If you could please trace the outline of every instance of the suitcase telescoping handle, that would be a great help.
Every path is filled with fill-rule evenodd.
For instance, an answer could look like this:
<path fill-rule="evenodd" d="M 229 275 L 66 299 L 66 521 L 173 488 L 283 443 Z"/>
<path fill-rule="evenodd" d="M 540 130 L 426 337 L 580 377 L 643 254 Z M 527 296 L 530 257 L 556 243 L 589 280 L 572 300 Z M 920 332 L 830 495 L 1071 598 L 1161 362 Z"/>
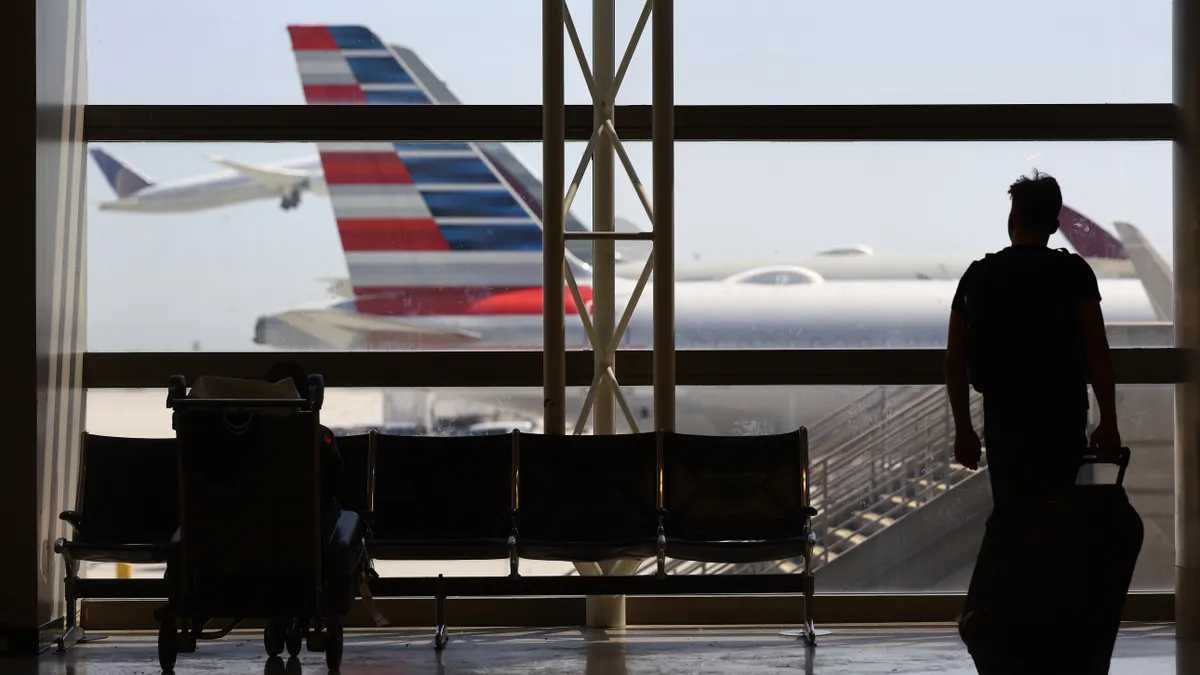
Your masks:
<path fill-rule="evenodd" d="M 1114 450 L 1101 450 L 1093 448 L 1088 448 L 1083 457 L 1083 464 L 1113 464 L 1119 467 L 1116 485 L 1123 485 L 1123 481 L 1132 454 L 1128 447 L 1121 447 Z"/>

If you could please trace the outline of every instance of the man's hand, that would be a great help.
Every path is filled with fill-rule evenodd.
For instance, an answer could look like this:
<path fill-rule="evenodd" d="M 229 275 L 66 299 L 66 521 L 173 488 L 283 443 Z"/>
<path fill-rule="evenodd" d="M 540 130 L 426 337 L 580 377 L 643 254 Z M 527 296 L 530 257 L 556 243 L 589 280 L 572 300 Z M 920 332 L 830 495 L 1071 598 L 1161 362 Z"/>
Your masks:
<path fill-rule="evenodd" d="M 972 427 L 956 429 L 954 448 L 955 459 L 961 464 L 972 471 L 977 470 L 981 456 L 981 442 L 977 433 Z"/>
<path fill-rule="evenodd" d="M 1090 444 L 1091 448 L 1103 450 L 1115 450 L 1120 448 L 1122 443 L 1119 431 L 1115 421 L 1108 419 L 1104 419 L 1100 423 L 1093 431 L 1090 438 Z"/>

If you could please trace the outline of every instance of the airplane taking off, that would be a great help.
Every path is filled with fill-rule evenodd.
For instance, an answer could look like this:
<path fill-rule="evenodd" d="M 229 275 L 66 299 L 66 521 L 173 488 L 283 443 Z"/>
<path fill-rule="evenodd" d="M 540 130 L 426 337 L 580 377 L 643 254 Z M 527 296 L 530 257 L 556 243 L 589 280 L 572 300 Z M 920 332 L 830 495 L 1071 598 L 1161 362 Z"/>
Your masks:
<path fill-rule="evenodd" d="M 542 222 L 495 163 L 474 143 L 319 143 L 318 147 L 350 275 L 350 298 L 320 307 L 294 309 L 257 320 L 255 342 L 283 349 L 538 349 L 542 343 Z M 677 349 L 943 347 L 956 280 L 831 281 L 815 276 L 800 284 L 763 284 L 744 277 L 721 281 L 687 281 L 675 283 Z M 362 26 L 288 26 L 308 104 L 421 104 L 430 96 L 401 55 Z M 740 388 L 734 397 L 718 388 L 682 388 L 679 393 L 679 428 L 695 428 L 688 418 L 716 426 L 750 415 L 757 420 L 795 414 L 795 408 L 771 388 Z M 1106 318 L 1114 326 L 1113 343 L 1120 346 L 1152 343 L 1159 327 L 1147 296 L 1136 280 L 1104 279 L 1100 284 Z M 652 290 L 648 285 L 619 344 L 622 349 L 646 349 L 652 344 Z M 568 251 L 567 262 L 579 283 L 579 302 L 566 293 L 566 313 L 591 312 L 590 267 Z M 799 403 L 803 419 L 815 419 L 844 402 L 822 387 Z M 532 411 L 542 410 L 541 392 L 487 390 L 487 399 L 507 398 Z M 568 348 L 590 347 L 580 321 L 570 317 L 565 328 Z M 635 287 L 631 280 L 617 279 L 616 316 L 622 315 Z M 627 392 L 633 405 L 650 410 Z"/>
<path fill-rule="evenodd" d="M 283 210 L 297 208 L 305 191 L 324 197 L 328 195 L 321 159 L 313 156 L 265 165 L 254 165 L 220 157 L 209 158 L 231 171 L 156 185 L 98 147 L 91 152 L 119 199 L 102 203 L 100 209 L 160 213 L 197 211 L 265 199 L 279 199 Z M 878 255 L 862 244 L 831 249 L 799 259 L 783 258 L 768 260 L 677 260 L 675 281 L 713 281 L 732 280 L 760 284 L 809 284 L 816 278 L 827 280 L 864 279 L 958 279 L 974 257 L 958 254 Z M 1136 275 L 1120 242 L 1105 230 L 1070 207 L 1063 206 L 1060 230 L 1073 249 L 1086 258 L 1100 278 L 1131 278 Z M 541 183 L 502 142 L 483 142 L 471 144 L 502 177 L 536 219 L 541 219 Z M 422 97 L 401 99 L 409 105 L 458 105 L 462 103 L 413 50 L 391 44 L 385 48 L 403 62 L 411 86 L 419 87 Z M 644 242 L 617 242 L 616 277 L 637 280 L 650 246 Z M 571 241 L 567 248 L 582 262 L 592 265 L 592 245 L 585 241 Z M 590 229 L 570 212 L 566 218 L 566 230 L 580 232 Z M 350 280 L 334 279 L 330 286 L 331 295 L 343 296 Z M 638 226 L 618 217 L 617 231 L 636 231 Z M 375 91 L 374 102 L 379 102 L 382 91 Z"/>
<path fill-rule="evenodd" d="M 157 184 L 100 148 L 91 148 L 90 153 L 118 198 L 100 203 L 101 210 L 153 213 L 181 213 L 201 211 L 271 198 L 278 198 L 284 211 L 297 208 L 303 191 L 310 191 L 320 196 L 328 196 L 318 158 L 308 158 L 255 166 L 220 157 L 209 159 L 233 170 L 200 176 L 169 183 Z"/>

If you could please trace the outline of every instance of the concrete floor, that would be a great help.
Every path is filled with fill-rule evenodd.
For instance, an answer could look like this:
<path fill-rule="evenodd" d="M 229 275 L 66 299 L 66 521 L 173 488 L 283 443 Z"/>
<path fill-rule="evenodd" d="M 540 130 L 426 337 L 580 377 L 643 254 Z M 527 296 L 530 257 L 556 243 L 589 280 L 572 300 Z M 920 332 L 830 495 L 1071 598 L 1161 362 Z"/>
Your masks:
<path fill-rule="evenodd" d="M 729 673 L 780 673 L 913 675 L 920 673 L 967 675 L 976 672 L 952 625 L 892 625 L 888 626 L 834 626 L 812 655 L 796 640 L 779 636 L 776 628 L 640 628 L 617 631 L 569 629 L 461 629 L 452 632 L 450 645 L 439 655 L 432 647 L 429 631 L 389 630 L 355 632 L 347 636 L 342 674 L 537 674 L 582 673 L 590 675 Z M 0 670 L 9 675 L 146 675 L 159 673 L 154 636 L 147 633 L 113 634 L 106 640 L 74 647 L 66 656 L 50 652 L 35 660 L 0 662 Z M 326 674 L 323 654 L 304 652 L 293 662 L 267 661 L 260 632 L 237 632 L 221 641 L 201 643 L 195 654 L 181 655 L 175 674 Z M 1199 670 L 1177 662 L 1173 625 L 1127 625 L 1117 644 L 1111 675 L 1191 674 Z"/>

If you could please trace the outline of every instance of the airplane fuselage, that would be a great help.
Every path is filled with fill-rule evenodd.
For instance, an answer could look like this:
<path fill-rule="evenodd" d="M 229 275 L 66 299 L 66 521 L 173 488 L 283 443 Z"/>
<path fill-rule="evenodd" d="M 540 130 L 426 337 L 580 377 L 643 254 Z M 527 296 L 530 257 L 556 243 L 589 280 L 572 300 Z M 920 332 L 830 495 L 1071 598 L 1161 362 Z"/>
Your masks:
<path fill-rule="evenodd" d="M 828 282 L 801 286 L 768 286 L 714 282 L 679 283 L 675 290 L 677 349 L 802 348 L 935 348 L 944 346 L 951 301 L 957 286 L 956 280 L 900 281 L 863 281 Z M 542 316 L 535 314 L 511 316 L 482 315 L 378 317 L 374 318 L 445 330 L 462 330 L 480 333 L 480 340 L 463 345 L 465 349 L 494 348 L 541 348 Z M 1157 320 L 1143 287 L 1137 280 L 1107 279 L 1099 281 L 1106 320 L 1110 323 L 1153 322 Z M 653 285 L 647 286 L 622 339 L 621 349 L 650 348 L 653 330 Z M 565 332 L 569 348 L 589 348 L 580 320 L 569 316 Z M 445 348 L 433 339 L 418 335 L 406 337 L 407 342 L 390 347 L 408 349 Z M 261 329 L 260 342 L 291 349 L 291 340 L 271 338 L 270 317 Z M 616 302 L 616 316 L 621 316 L 629 300 L 627 287 Z M 340 303 L 334 307 L 353 311 L 353 303 Z"/>
<path fill-rule="evenodd" d="M 921 281 L 856 281 L 762 288 L 752 284 L 687 283 L 676 286 L 676 349 L 754 349 L 937 348 L 945 346 L 950 306 L 957 283 L 951 280 Z M 861 387 L 679 387 L 677 405 L 679 430 L 721 434 L 753 424 L 761 431 L 815 422 L 864 393 Z M 1113 347 L 1170 346 L 1170 326 L 1157 321 L 1152 306 L 1138 280 L 1101 280 L 1102 303 Z M 396 317 L 394 321 L 448 330 L 466 330 L 480 333 L 482 339 L 462 346 L 466 349 L 538 349 L 542 343 L 542 316 L 521 316 Z M 287 350 L 330 348 L 275 316 L 259 319 L 256 342 Z M 648 286 L 620 343 L 621 349 L 650 349 L 653 342 L 652 286 Z M 479 390 L 478 400 L 505 404 L 535 413 L 543 407 L 541 390 L 510 388 Z M 384 344 L 358 344 L 354 348 L 415 350 L 447 348 L 411 334 Z M 623 388 L 631 407 L 642 420 L 652 415 L 652 398 L 647 388 Z M 578 317 L 567 316 L 566 331 L 568 350 L 591 348 Z M 569 415 L 580 410 L 586 390 L 572 387 L 567 402 Z M 626 295 L 617 302 L 616 314 L 619 318 L 629 299 Z M 340 303 L 343 310 L 353 303 Z"/>
<path fill-rule="evenodd" d="M 788 267 L 796 267 L 809 270 L 827 280 L 943 280 L 960 278 L 970 264 L 983 255 L 943 254 L 873 254 L 875 255 L 809 256 L 804 258 L 761 260 L 724 260 L 710 261 L 696 260 L 676 262 L 675 278 L 677 282 L 694 281 L 717 281 L 752 270 L 762 270 L 761 283 L 769 285 L 775 283 L 784 285 L 797 282 L 798 275 L 786 272 Z M 1132 262 L 1125 260 L 1092 258 L 1088 261 L 1099 278 L 1135 278 Z M 636 279 L 643 267 L 640 261 L 626 261 L 616 267 L 617 277 Z"/>

